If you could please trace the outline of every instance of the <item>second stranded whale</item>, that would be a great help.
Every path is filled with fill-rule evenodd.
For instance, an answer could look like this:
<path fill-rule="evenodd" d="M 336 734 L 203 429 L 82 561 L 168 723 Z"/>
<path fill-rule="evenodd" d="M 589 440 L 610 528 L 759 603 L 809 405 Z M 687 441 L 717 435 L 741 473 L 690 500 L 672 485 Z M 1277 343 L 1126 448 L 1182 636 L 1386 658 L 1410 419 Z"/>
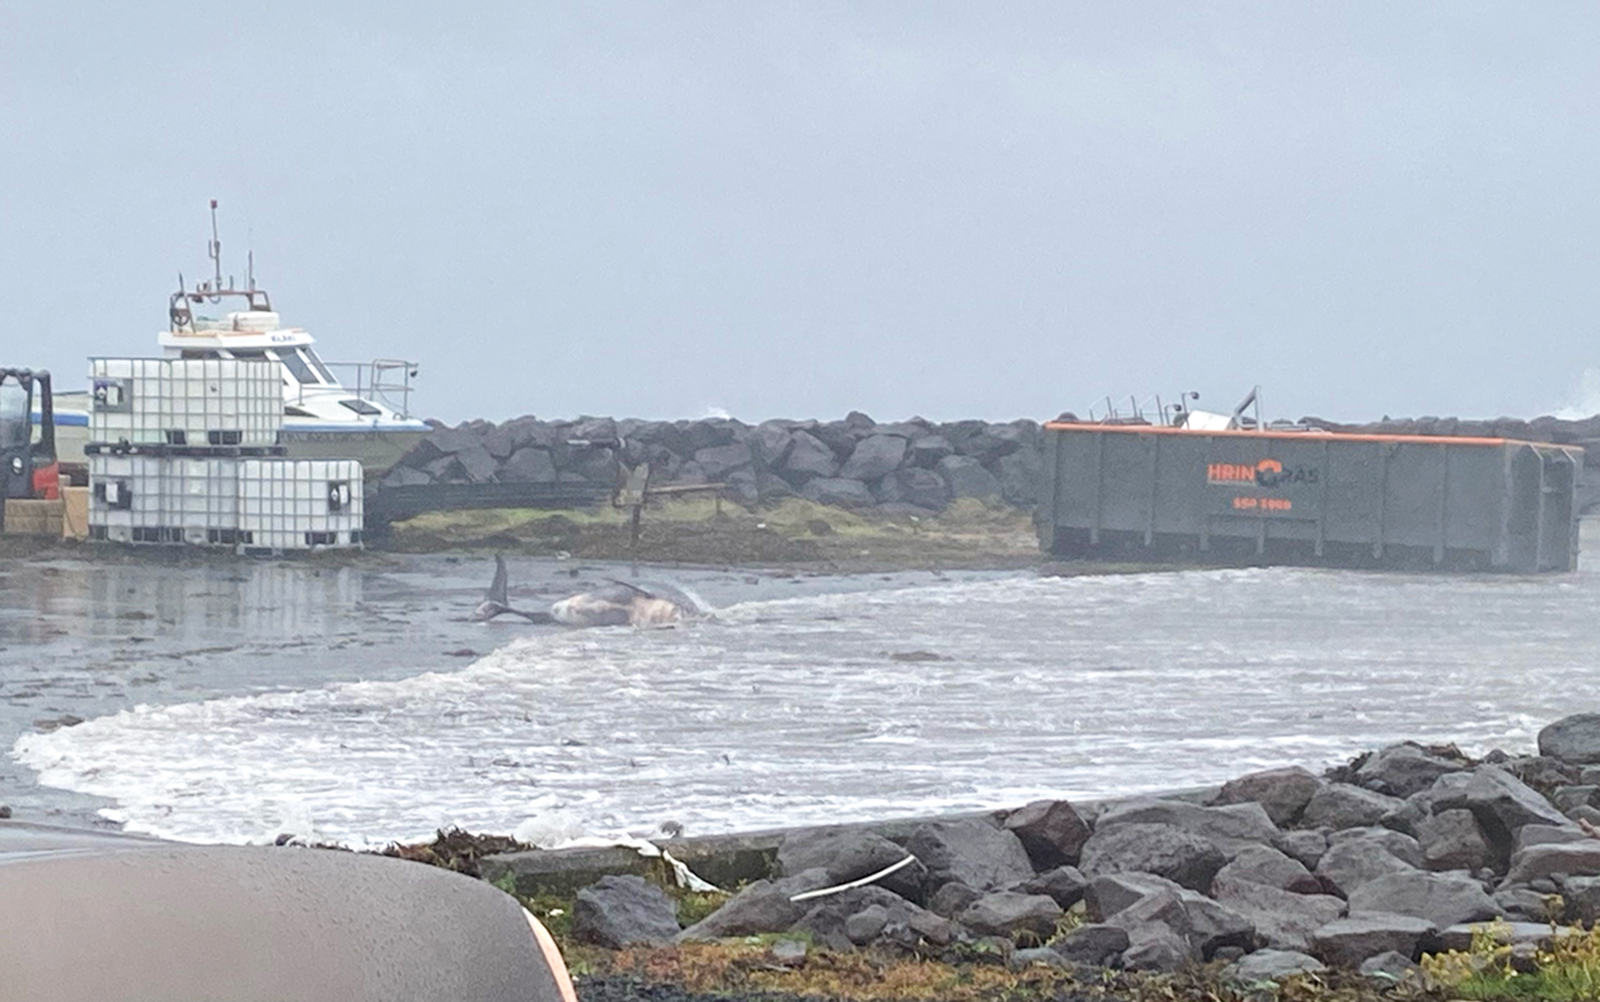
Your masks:
<path fill-rule="evenodd" d="M 696 601 L 680 589 L 664 584 L 632 584 L 612 579 L 604 585 L 555 602 L 548 613 L 519 610 L 510 606 L 507 591 L 507 573 L 503 557 L 497 554 L 495 575 L 485 599 L 470 618 L 475 621 L 488 622 L 503 614 L 515 615 L 535 623 L 556 623 L 577 627 L 633 625 L 640 628 L 672 625 L 701 614 L 703 610 Z"/>

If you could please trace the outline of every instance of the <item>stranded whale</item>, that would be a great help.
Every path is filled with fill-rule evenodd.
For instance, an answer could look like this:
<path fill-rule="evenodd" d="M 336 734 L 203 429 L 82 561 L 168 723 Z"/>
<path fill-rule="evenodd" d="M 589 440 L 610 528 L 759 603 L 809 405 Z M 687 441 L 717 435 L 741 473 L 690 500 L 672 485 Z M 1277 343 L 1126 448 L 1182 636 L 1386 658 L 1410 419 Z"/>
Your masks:
<path fill-rule="evenodd" d="M 533 623 L 556 623 L 577 627 L 630 625 L 638 627 L 667 626 L 703 614 L 697 601 L 680 589 L 664 584 L 637 585 L 612 579 L 603 586 L 554 602 L 549 612 L 530 612 L 510 607 L 507 589 L 507 570 L 503 557 L 497 554 L 495 575 L 484 599 L 468 619 L 477 622 L 487 622 L 506 614 L 519 616 Z"/>
<path fill-rule="evenodd" d="M 572 626 L 611 626 L 615 625 L 656 626 L 671 625 L 700 614 L 702 610 L 692 598 L 679 589 L 663 584 L 636 585 L 612 580 L 606 586 L 578 594 L 556 602 L 551 608 L 551 617 L 557 622 Z"/>

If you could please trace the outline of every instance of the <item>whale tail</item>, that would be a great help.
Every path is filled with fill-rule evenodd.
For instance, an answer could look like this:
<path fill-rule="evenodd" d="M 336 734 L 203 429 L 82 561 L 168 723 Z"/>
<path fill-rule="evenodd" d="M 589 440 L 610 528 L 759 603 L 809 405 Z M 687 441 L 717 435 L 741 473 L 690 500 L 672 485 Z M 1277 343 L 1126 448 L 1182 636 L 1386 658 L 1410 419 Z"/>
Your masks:
<path fill-rule="evenodd" d="M 502 555 L 497 553 L 495 558 L 496 564 L 496 571 L 485 597 L 486 602 L 493 603 L 504 606 L 508 605 L 507 586 L 507 569 Z"/>

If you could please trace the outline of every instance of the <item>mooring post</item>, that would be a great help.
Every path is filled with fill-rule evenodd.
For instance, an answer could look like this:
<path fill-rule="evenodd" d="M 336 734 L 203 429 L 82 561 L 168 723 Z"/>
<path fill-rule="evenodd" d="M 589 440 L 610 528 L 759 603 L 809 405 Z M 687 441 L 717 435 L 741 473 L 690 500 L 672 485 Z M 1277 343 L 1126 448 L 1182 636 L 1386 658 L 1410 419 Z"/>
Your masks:
<path fill-rule="evenodd" d="M 635 578 L 639 577 L 638 556 L 638 549 L 641 533 L 642 504 L 635 504 L 631 506 L 630 527 L 630 548 L 631 574 Z"/>

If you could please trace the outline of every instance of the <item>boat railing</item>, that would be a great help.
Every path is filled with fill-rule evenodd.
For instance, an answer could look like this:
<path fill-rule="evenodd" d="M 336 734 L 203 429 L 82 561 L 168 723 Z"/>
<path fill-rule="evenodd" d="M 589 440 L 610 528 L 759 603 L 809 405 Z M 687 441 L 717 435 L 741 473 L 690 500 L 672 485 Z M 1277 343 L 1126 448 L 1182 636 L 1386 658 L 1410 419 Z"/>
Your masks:
<path fill-rule="evenodd" d="M 381 403 L 403 418 L 411 418 L 409 405 L 413 379 L 417 376 L 418 362 L 396 359 L 376 359 L 369 362 L 323 361 L 324 366 L 329 369 L 343 388 L 353 392 L 357 397 L 374 400 Z"/>

